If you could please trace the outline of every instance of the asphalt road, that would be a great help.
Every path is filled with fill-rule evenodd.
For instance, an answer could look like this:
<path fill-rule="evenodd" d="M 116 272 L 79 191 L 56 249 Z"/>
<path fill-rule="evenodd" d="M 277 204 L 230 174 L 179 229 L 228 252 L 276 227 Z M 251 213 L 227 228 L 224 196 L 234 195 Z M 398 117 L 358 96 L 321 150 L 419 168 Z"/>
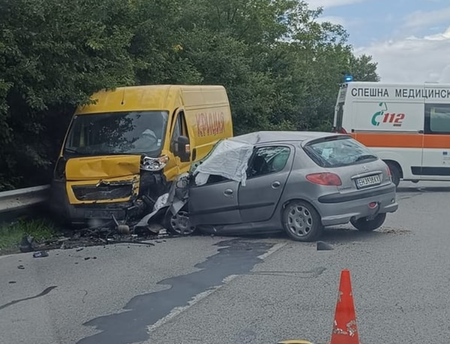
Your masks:
<path fill-rule="evenodd" d="M 341 269 L 349 268 L 351 273 L 360 339 L 363 344 L 396 343 L 447 343 L 450 337 L 450 267 L 449 184 L 407 184 L 398 192 L 400 208 L 397 213 L 389 216 L 385 226 L 381 230 L 371 233 L 361 233 L 348 226 L 327 230 L 322 239 L 334 247 L 333 251 L 317 251 L 315 244 L 296 243 L 283 236 L 268 238 L 227 238 L 200 236 L 155 242 L 153 246 L 120 244 L 113 246 L 51 251 L 49 257 L 36 259 L 29 254 L 0 257 L 0 343 L 158 343 L 271 344 L 283 339 L 305 339 L 322 344 L 330 339 Z"/>

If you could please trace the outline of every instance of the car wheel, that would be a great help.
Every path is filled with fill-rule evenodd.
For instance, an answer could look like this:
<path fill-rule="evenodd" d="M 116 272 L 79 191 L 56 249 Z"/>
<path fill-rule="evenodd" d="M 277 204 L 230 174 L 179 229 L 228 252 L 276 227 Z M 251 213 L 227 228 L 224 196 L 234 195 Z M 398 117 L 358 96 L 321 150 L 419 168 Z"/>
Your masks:
<path fill-rule="evenodd" d="M 174 215 L 168 210 L 166 217 L 166 226 L 168 231 L 174 234 L 185 236 L 195 233 L 196 227 L 191 224 L 189 218 L 189 212 L 185 209 L 181 209 L 178 213 Z"/>
<path fill-rule="evenodd" d="M 301 201 L 293 201 L 288 204 L 284 210 L 283 215 L 283 227 L 290 238 L 296 241 L 308 242 L 316 240 L 321 235 L 323 228 L 320 217 L 316 210 L 308 203 Z"/>
<path fill-rule="evenodd" d="M 366 219 L 368 218 L 363 218 L 356 220 L 351 220 L 351 224 L 357 229 L 361 231 L 372 231 L 377 229 L 381 227 L 385 221 L 386 217 L 386 213 L 381 213 L 383 214 L 378 214 L 376 217 L 371 220 Z"/>
<path fill-rule="evenodd" d="M 399 168 L 394 164 L 390 162 L 387 162 L 387 164 L 391 172 L 391 175 L 392 181 L 395 185 L 397 188 L 400 182 L 401 176 L 401 174 Z"/>

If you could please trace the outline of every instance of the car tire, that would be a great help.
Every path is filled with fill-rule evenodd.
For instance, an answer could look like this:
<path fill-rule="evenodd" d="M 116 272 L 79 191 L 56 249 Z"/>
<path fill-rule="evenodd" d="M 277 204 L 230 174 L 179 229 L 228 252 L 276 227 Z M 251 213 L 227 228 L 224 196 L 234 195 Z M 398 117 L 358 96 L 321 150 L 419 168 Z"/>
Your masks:
<path fill-rule="evenodd" d="M 318 213 L 313 206 L 306 202 L 302 201 L 292 201 L 286 205 L 282 215 L 283 227 L 288 236 L 295 241 L 306 242 L 314 241 L 322 234 L 323 228 L 320 217 Z"/>
<path fill-rule="evenodd" d="M 367 220 L 367 218 L 361 218 L 357 220 L 351 220 L 351 224 L 357 229 L 360 231 L 373 231 L 381 227 L 385 221 L 386 217 L 386 213 L 381 213 L 383 214 L 378 214 L 375 218 L 371 220 Z"/>
<path fill-rule="evenodd" d="M 389 162 L 385 163 L 387 164 L 391 172 L 391 175 L 392 181 L 395 185 L 397 188 L 400 182 L 401 176 L 400 170 L 396 164 Z"/>
<path fill-rule="evenodd" d="M 186 208 L 184 206 L 178 213 L 174 215 L 168 210 L 165 216 L 165 226 L 168 232 L 176 235 L 187 236 L 192 234 L 196 231 L 196 227 L 191 225 L 189 219 L 189 214 Z"/>

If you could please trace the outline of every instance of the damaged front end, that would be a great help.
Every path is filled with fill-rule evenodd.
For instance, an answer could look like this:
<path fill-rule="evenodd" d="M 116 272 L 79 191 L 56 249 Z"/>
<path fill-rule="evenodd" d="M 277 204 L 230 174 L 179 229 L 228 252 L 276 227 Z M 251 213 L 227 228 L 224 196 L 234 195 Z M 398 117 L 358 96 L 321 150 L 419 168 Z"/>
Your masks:
<path fill-rule="evenodd" d="M 188 235 L 193 233 L 197 229 L 195 225 L 196 221 L 189 212 L 192 208 L 199 208 L 208 200 L 191 199 L 191 189 L 203 185 L 219 180 L 233 180 L 245 187 L 248 167 L 248 162 L 254 150 L 254 145 L 243 142 L 238 142 L 227 140 L 222 140 L 216 144 L 210 153 L 203 159 L 191 165 L 189 172 L 178 176 L 176 180 L 171 186 L 169 192 L 159 197 L 151 213 L 142 218 L 136 226 L 141 227 L 147 226 L 150 223 L 158 223 L 174 234 L 183 235 Z M 197 212 L 202 215 L 203 211 L 200 208 Z M 216 197 L 215 193 L 208 196 Z"/>
<path fill-rule="evenodd" d="M 187 206 L 189 198 L 189 185 L 191 180 L 191 176 L 188 172 L 183 174 L 178 176 L 171 186 L 168 192 L 160 196 L 154 204 L 153 211 L 145 216 L 135 225 L 135 229 L 146 227 L 151 223 L 158 223 L 167 229 L 170 233 L 181 235 L 188 235 L 193 233 L 197 229 L 190 224 Z"/>
<path fill-rule="evenodd" d="M 92 227 L 114 226 L 123 232 L 129 231 L 130 223 L 136 222 L 143 216 L 152 210 L 158 197 L 168 191 L 168 184 L 163 174 L 163 170 L 169 159 L 165 156 L 155 158 L 138 155 L 119 155 L 121 156 L 79 157 L 68 159 L 65 165 L 65 171 L 64 178 L 54 181 L 52 196 L 52 208 L 61 215 L 61 210 L 72 225 L 88 225 Z"/>

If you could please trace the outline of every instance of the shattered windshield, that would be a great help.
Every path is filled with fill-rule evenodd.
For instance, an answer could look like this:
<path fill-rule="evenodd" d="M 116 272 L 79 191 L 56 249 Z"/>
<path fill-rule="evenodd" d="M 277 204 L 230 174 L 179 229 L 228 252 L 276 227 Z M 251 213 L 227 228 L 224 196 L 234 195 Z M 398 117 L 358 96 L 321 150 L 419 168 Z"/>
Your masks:
<path fill-rule="evenodd" d="M 68 137 L 65 146 L 64 152 L 79 155 L 103 155 L 126 154 L 144 154 L 155 157 L 161 153 L 162 146 L 164 139 L 164 135 L 168 119 L 168 112 L 164 111 L 141 111 L 139 112 L 130 112 L 108 113 L 81 115 L 75 117 L 72 123 Z"/>
<path fill-rule="evenodd" d="M 312 142 L 305 147 L 305 149 L 308 154 L 319 166 L 326 167 L 337 167 L 350 165 L 358 163 L 376 160 L 378 158 L 369 149 L 352 138 L 342 137 L 334 138 Z"/>

